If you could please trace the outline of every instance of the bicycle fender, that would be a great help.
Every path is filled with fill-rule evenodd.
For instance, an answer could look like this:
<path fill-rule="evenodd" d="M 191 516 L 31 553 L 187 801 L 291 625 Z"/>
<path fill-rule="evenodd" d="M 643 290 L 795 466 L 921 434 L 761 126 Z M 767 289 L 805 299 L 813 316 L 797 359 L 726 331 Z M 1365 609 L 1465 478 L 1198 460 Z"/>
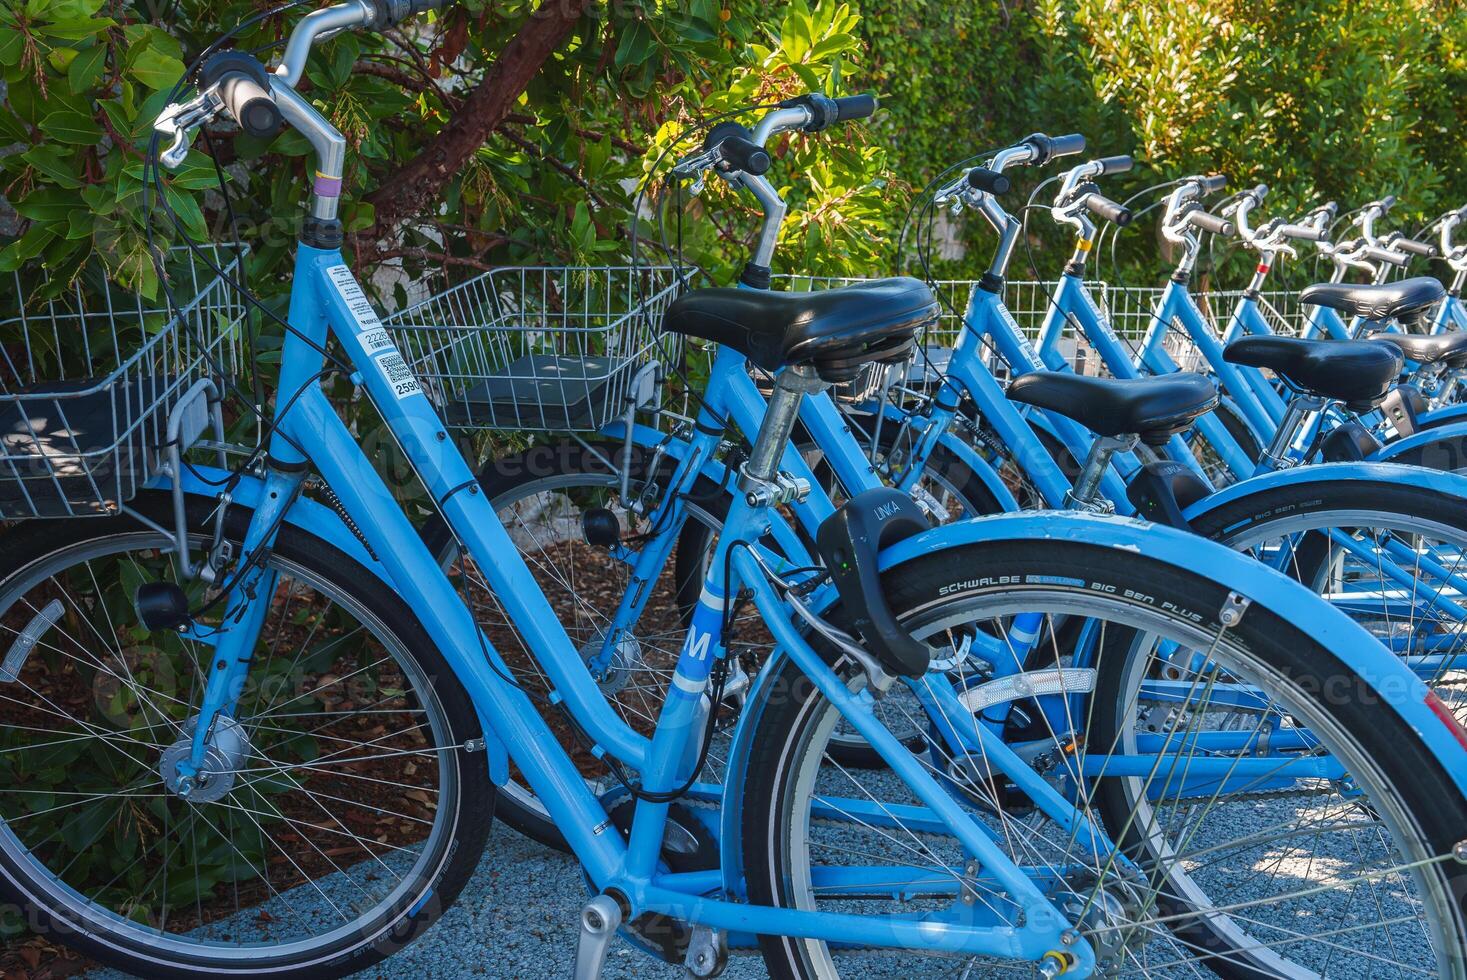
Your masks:
<path fill-rule="evenodd" d="M 1306 487 L 1312 484 L 1327 484 L 1351 481 L 1400 483 L 1421 487 L 1467 500 L 1467 476 L 1440 470 L 1382 462 L 1352 462 L 1321 463 L 1274 471 L 1237 482 L 1185 508 L 1184 515 L 1190 521 L 1217 508 L 1247 496 L 1285 486 Z"/>
<path fill-rule="evenodd" d="M 1467 404 L 1457 404 L 1431 410 L 1421 413 L 1418 418 L 1418 425 L 1434 425 L 1438 426 L 1457 421 L 1467 421 Z"/>
<path fill-rule="evenodd" d="M 1397 713 L 1441 762 L 1458 789 L 1467 796 L 1467 744 L 1457 727 L 1448 723 L 1428 699 L 1431 689 L 1402 662 L 1345 613 L 1323 601 L 1309 589 L 1245 555 L 1187 533 L 1129 518 L 1070 512 L 1024 512 L 942 526 L 904 540 L 883 551 L 879 560 L 883 572 L 912 559 L 970 544 L 1001 541 L 1068 541 L 1135 552 L 1185 571 L 1205 568 L 1211 579 L 1289 622 L 1308 625 L 1309 632 L 1337 656 L 1349 673 L 1342 681 L 1364 684 L 1378 701 Z M 955 571 L 951 588 L 961 588 L 965 575 L 981 576 L 983 570 Z M 1198 610 L 1215 616 L 1218 610 Z"/>
<path fill-rule="evenodd" d="M 347 555 L 390 586 L 381 564 L 369 554 L 364 546 L 330 507 L 302 497 L 296 499 L 285 514 L 286 522 L 320 538 Z M 481 737 L 491 780 L 499 787 L 508 781 L 509 765 L 507 749 L 495 733 L 488 720 L 480 713 Z M 212 501 L 218 497 L 219 488 L 206 481 L 221 481 L 230 477 L 229 471 L 207 466 L 185 468 L 182 484 L 185 493 Z M 239 480 L 232 493 L 233 503 L 252 509 L 256 508 L 264 490 L 264 481 L 245 474 Z M 149 485 L 162 489 L 171 489 L 171 481 L 165 476 Z"/>
<path fill-rule="evenodd" d="M 1467 466 L 1467 421 L 1458 421 L 1420 430 L 1410 436 L 1394 440 L 1386 444 L 1372 459 L 1385 462 L 1399 461 L 1442 470 L 1455 470 Z"/>

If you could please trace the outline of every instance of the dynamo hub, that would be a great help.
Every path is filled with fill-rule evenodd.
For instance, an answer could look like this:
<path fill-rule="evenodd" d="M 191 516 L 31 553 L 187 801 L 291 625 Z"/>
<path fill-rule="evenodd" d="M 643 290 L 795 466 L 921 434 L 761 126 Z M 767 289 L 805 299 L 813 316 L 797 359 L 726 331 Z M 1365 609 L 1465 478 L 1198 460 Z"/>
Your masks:
<path fill-rule="evenodd" d="M 231 790 L 252 749 L 244 726 L 228 715 L 218 715 L 207 739 L 203 762 L 197 773 L 190 778 L 178 768 L 189 760 L 192 750 L 192 739 L 198 723 L 198 716 L 189 720 L 183 730 L 184 737 L 165 749 L 161 757 L 158 770 L 166 788 L 172 793 L 191 802 L 217 802 Z"/>

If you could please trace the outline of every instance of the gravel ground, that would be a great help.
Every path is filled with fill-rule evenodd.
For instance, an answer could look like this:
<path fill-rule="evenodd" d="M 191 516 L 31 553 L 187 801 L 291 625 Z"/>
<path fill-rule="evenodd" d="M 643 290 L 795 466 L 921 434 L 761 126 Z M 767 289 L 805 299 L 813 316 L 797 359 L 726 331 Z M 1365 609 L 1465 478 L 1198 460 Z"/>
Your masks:
<path fill-rule="evenodd" d="M 362 978 L 453 980 L 457 978 L 514 978 L 569 977 L 572 973 L 578 936 L 578 914 L 587 894 L 575 860 L 528 840 L 501 825 L 495 825 L 481 866 L 456 903 L 426 935 L 381 965 L 357 975 Z M 684 977 L 684 971 L 655 960 L 618 938 L 602 977 L 611 980 Z M 768 976 L 758 955 L 736 956 L 723 976 L 732 980 L 746 980 Z M 83 975 L 91 980 L 124 980 L 129 975 L 110 970 L 95 970 Z"/>

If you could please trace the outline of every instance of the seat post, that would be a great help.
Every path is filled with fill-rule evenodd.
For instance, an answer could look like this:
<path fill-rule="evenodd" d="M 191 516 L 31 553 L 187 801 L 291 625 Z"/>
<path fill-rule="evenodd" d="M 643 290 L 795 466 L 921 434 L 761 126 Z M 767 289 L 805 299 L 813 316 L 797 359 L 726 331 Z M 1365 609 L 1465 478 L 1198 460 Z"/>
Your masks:
<path fill-rule="evenodd" d="M 796 423 L 800 406 L 805 394 L 819 390 L 825 386 L 811 364 L 785 367 L 776 375 L 773 392 L 751 454 L 743 469 L 746 478 L 764 484 L 772 483 L 777 475 L 779 462 L 785 446 L 789 441 Z"/>
<path fill-rule="evenodd" d="M 1099 496 L 1098 489 L 1104 474 L 1116 452 L 1133 450 L 1138 440 L 1137 434 L 1123 434 L 1112 436 L 1099 436 L 1091 446 L 1080 475 L 1071 491 L 1067 495 L 1067 503 L 1071 509 L 1108 513 L 1114 513 L 1114 506 L 1110 501 Z"/>
<path fill-rule="evenodd" d="M 1326 403 L 1324 398 L 1313 395 L 1300 395 L 1291 400 L 1270 444 L 1264 452 L 1264 457 L 1269 463 L 1272 469 L 1284 468 L 1292 465 L 1288 452 L 1297 434 L 1309 415 L 1323 409 Z"/>

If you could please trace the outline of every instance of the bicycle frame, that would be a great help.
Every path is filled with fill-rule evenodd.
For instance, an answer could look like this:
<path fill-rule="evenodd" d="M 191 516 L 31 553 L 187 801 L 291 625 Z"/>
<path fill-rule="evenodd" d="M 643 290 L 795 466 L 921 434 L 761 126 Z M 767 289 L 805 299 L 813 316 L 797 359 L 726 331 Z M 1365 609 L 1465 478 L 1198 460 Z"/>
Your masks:
<path fill-rule="evenodd" d="M 646 792 L 666 792 L 680 783 L 695 751 L 711 664 L 721 654 L 722 598 L 733 585 L 722 580 L 724 560 L 735 541 L 756 541 L 772 526 L 769 512 L 735 497 L 655 733 L 650 740 L 624 725 L 606 702 L 526 565 L 507 556 L 518 553 L 415 380 L 396 371 L 398 355 L 337 252 L 300 245 L 289 320 L 299 334 L 286 337 L 280 390 L 290 393 L 270 447 L 270 468 L 254 498 L 258 504 L 238 560 L 247 577 L 234 590 L 217 640 L 198 731 L 233 708 L 231 694 L 241 689 L 266 605 L 249 597 L 269 595 L 273 581 L 250 560 L 269 548 L 280 523 L 295 509 L 308 466 L 313 465 L 353 517 L 382 574 L 414 610 L 477 706 L 487 736 L 499 737 L 599 888 L 621 890 L 638 912 L 659 912 L 716 928 L 895 946 L 913 946 L 1033 960 L 1054 947 L 1067 924 L 1030 879 L 870 712 L 870 692 L 852 693 L 793 626 L 751 549 L 737 549 L 728 562 L 739 585 L 747 586 L 784 650 L 930 809 L 933 823 L 947 829 L 1025 913 L 1024 926 L 1014 927 L 973 915 L 949 923 L 751 906 L 704 896 L 708 876 L 659 874 L 658 860 L 668 806 L 639 800 L 628 843 L 610 829 L 606 812 L 525 694 L 509 682 L 507 667 L 331 406 L 318 382 L 323 362 L 319 347 L 334 333 L 394 437 L 470 553 L 496 555 L 483 569 L 489 585 L 551 679 L 557 694 L 603 753 L 641 771 Z M 1012 776 L 1072 827 L 1079 819 L 1072 805 L 1015 757 Z M 1078 837 L 1100 855 L 1113 847 L 1098 828 L 1086 823 Z M 335 521 L 305 504 L 297 521 Z M 1072 946 L 1084 969 L 1093 961 L 1091 951 Z M 992 747 L 1003 768 L 1004 748 L 996 738 Z"/>

